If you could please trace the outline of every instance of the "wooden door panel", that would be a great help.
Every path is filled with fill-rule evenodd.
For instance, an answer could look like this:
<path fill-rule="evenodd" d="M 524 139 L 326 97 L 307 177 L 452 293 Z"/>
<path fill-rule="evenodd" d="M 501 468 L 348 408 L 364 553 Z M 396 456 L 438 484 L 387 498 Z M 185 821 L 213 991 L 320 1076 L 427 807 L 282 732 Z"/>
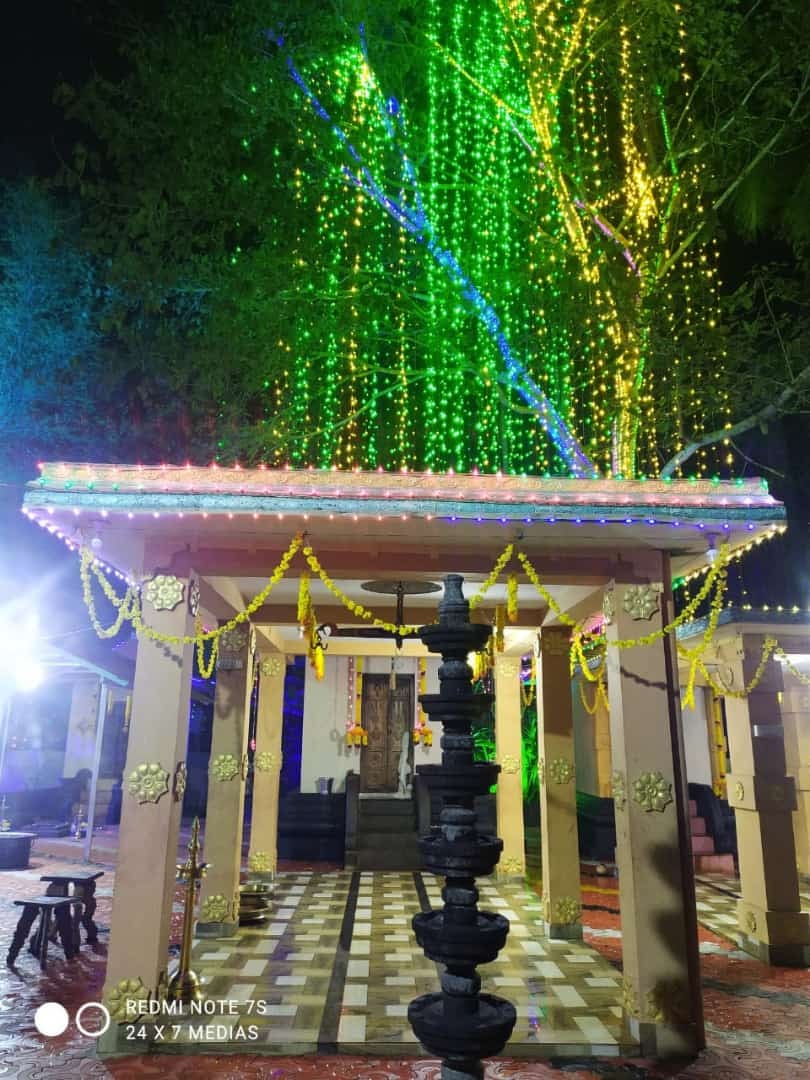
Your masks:
<path fill-rule="evenodd" d="M 363 676 L 362 705 L 362 723 L 368 734 L 368 745 L 362 749 L 360 766 L 361 782 L 361 792 L 396 792 L 399 787 L 399 767 L 403 738 L 407 731 L 409 741 L 413 717 L 413 676 L 397 676 L 397 688 L 391 692 L 389 675 L 383 674 L 368 674 Z"/>

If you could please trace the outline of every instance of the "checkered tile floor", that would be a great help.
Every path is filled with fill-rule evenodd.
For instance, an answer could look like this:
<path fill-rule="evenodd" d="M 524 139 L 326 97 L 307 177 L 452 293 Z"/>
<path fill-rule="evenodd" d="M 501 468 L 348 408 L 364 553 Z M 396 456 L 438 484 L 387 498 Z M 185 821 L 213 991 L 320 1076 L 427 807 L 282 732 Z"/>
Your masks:
<path fill-rule="evenodd" d="M 242 927 L 234 938 L 196 941 L 193 952 L 193 967 L 202 980 L 207 1000 L 238 1002 L 238 1015 L 208 1017 L 208 1023 L 229 1029 L 216 1049 L 300 1054 L 317 1050 L 393 1056 L 422 1053 L 407 1023 L 407 1004 L 414 996 L 439 989 L 438 971 L 416 945 L 409 922 L 421 906 L 441 907 L 440 881 L 428 874 L 335 872 L 280 874 L 275 884 L 271 916 L 262 927 Z M 591 948 L 580 943 L 550 942 L 543 935 L 540 901 L 524 884 L 480 883 L 481 908 L 498 911 L 510 919 L 511 929 L 507 944 L 497 961 L 481 969 L 484 989 L 506 997 L 515 1004 L 519 1020 L 505 1054 L 515 1057 L 535 1057 L 631 1054 L 639 1050 L 622 1023 L 620 974 Z M 203 1041 L 185 1026 L 172 1040 L 174 1050 L 196 1048 L 212 1053 L 211 1032 Z M 236 1030 L 251 1025 L 257 1030 L 244 1041 Z"/>
<path fill-rule="evenodd" d="M 740 947 L 742 941 L 737 914 L 737 906 L 741 896 L 741 891 L 739 878 L 716 874 L 710 875 L 696 875 L 696 908 L 699 922 L 715 933 L 732 941 Z M 800 889 L 800 899 L 803 910 L 810 911 L 810 893 L 804 885 Z"/>

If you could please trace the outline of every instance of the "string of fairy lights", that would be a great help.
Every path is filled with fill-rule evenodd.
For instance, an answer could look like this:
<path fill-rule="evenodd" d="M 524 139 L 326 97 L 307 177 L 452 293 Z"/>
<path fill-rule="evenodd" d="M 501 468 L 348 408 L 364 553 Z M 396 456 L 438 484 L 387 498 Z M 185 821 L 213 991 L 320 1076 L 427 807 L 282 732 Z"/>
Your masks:
<path fill-rule="evenodd" d="M 717 307 L 717 249 L 714 242 L 686 244 L 706 210 L 702 198 L 705 166 L 690 153 L 683 18 L 674 4 L 672 22 L 680 84 L 663 86 L 650 73 L 649 41 L 631 19 L 602 19 L 592 0 L 426 0 L 424 29 L 424 91 L 412 102 L 387 99 L 404 152 L 379 120 L 380 89 L 373 71 L 374 43 L 348 42 L 336 55 L 309 62 L 303 76 L 315 92 L 301 110 L 292 188 L 299 230 L 290 270 L 303 295 L 289 333 L 275 346 L 289 357 L 284 373 L 267 382 L 267 418 L 276 439 L 270 462 L 336 467 L 457 469 L 552 475 L 571 471 L 570 460 L 540 423 L 513 409 L 517 396 L 498 374 L 506 353 L 489 330 L 495 312 L 503 338 L 600 472 L 627 477 L 652 474 L 698 432 L 728 421 Z M 339 123 L 372 175 L 398 179 L 402 208 L 412 196 L 414 173 L 407 156 L 407 133 L 417 128 L 425 151 L 418 175 L 427 217 L 446 251 L 444 262 L 405 227 L 407 214 L 382 211 L 371 181 L 346 182 L 346 141 L 335 137 Z M 459 290 L 446 271 L 451 260 L 484 293 L 475 319 Z M 733 461 L 729 449 L 700 451 L 690 470 L 701 476 Z M 704 371 L 706 341 L 716 339 L 716 363 Z M 650 363 L 650 353 L 665 342 L 668 363 Z"/>

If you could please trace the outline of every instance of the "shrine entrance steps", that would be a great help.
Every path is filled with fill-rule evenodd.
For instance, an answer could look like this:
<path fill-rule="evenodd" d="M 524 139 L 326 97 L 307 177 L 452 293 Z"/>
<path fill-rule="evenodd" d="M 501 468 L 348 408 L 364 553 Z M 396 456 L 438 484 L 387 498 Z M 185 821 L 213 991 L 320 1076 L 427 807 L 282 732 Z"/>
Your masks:
<path fill-rule="evenodd" d="M 417 824 L 414 803 L 411 798 L 384 797 L 380 796 L 365 798 L 361 795 L 358 801 L 358 809 L 356 843 L 352 868 L 365 871 L 411 871 L 421 869 L 423 864 L 418 845 Z M 347 869 L 350 854 L 347 850 Z"/>
<path fill-rule="evenodd" d="M 696 800 L 689 799 L 691 844 L 695 874 L 716 873 L 731 875 L 735 874 L 734 856 L 730 854 L 716 854 L 714 838 L 708 834 L 706 823 L 703 817 L 699 816 Z"/>

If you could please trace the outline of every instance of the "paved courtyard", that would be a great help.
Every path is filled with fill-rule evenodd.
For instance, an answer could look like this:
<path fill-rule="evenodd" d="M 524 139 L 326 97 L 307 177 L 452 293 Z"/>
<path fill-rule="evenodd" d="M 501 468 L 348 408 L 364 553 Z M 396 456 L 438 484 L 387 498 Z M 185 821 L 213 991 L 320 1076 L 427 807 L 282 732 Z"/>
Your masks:
<path fill-rule="evenodd" d="M 412 911 L 437 902 L 437 883 L 427 875 L 314 873 L 312 867 L 291 867 L 279 877 L 272 916 L 264 928 L 243 928 L 235 939 L 196 942 L 194 964 L 208 981 L 207 996 L 267 1002 L 258 1026 L 266 1053 L 223 1054 L 216 1044 L 194 1045 L 194 1053 L 159 1054 L 140 1053 L 107 1062 L 95 1058 L 93 1041 L 80 1035 L 72 1022 L 62 1037 L 47 1039 L 37 1033 L 32 1016 L 40 1003 L 59 1000 L 73 1017 L 81 1003 L 99 999 L 103 983 L 114 871 L 113 861 L 101 864 L 96 920 L 102 933 L 95 951 L 84 945 L 78 958 L 69 963 L 55 946 L 45 975 L 27 950 L 21 953 L 15 970 L 3 969 L 0 1014 L 0 1077 L 42 1078 L 255 1077 L 349 1080 L 438 1080 L 438 1064 L 426 1058 L 412 1038 L 405 1017 L 407 1002 L 418 993 L 437 988 L 436 970 L 414 945 L 408 925 Z M 498 961 L 482 970 L 486 987 L 511 999 L 518 1008 L 518 1025 L 505 1057 L 487 1065 L 487 1080 L 594 1080 L 599 1077 L 657 1080 L 672 1076 L 700 1080 L 791 1080 L 810 1075 L 810 971 L 770 968 L 739 951 L 727 934 L 701 927 L 701 964 L 709 1046 L 695 1062 L 657 1064 L 634 1057 L 620 1018 L 621 936 L 615 879 L 583 877 L 585 944 L 549 943 L 541 933 L 538 895 L 526 886 L 481 882 L 483 905 L 515 917 L 508 944 Z M 0 934 L 9 942 L 19 913 L 12 900 L 40 893 L 39 876 L 79 862 L 80 846 L 37 844 L 28 871 L 0 872 Z M 699 883 L 700 917 L 730 913 L 734 882 Z M 179 942 L 181 905 L 175 903 L 172 940 Z"/>

